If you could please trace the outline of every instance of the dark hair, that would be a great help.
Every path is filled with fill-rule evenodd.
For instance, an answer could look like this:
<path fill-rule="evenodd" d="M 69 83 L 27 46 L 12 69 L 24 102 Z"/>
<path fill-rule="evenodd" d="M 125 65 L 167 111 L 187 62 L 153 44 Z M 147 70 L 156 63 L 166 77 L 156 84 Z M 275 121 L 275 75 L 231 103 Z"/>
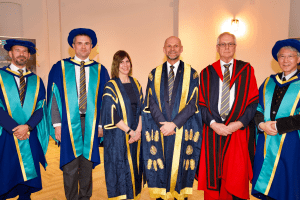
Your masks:
<path fill-rule="evenodd" d="M 117 51 L 114 55 L 113 58 L 113 60 L 111 70 L 111 74 L 112 78 L 119 78 L 119 66 L 123 59 L 127 57 L 129 59 L 130 65 L 130 70 L 128 75 L 131 76 L 132 74 L 132 63 L 131 59 L 129 55 L 126 51 L 122 50 Z"/>

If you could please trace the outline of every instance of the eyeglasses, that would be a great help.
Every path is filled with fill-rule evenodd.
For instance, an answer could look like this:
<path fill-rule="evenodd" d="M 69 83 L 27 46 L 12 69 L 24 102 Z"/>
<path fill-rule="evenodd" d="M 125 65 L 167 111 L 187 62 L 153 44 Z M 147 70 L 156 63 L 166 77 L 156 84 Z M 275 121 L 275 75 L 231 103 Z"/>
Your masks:
<path fill-rule="evenodd" d="M 235 43 L 222 43 L 217 45 L 221 48 L 225 48 L 227 46 L 231 48 L 235 46 Z"/>
<path fill-rule="evenodd" d="M 278 58 L 280 60 L 285 60 L 286 59 L 291 60 L 298 55 L 286 55 L 288 56 L 283 55 L 279 55 Z"/>

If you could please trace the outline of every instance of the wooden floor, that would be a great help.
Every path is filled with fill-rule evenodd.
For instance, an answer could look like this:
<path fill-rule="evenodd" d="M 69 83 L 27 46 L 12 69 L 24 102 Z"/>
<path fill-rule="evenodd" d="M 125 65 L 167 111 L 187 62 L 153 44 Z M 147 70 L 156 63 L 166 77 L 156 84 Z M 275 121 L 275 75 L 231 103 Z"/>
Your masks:
<path fill-rule="evenodd" d="M 65 200 L 62 172 L 59 168 L 59 148 L 55 145 L 53 140 L 51 139 L 49 143 L 49 147 L 47 152 L 46 157 L 48 163 L 47 172 L 41 167 L 42 180 L 43 188 L 42 190 L 31 195 L 32 200 Z M 101 164 L 96 167 L 93 171 L 93 195 L 90 200 L 103 200 L 107 199 L 107 195 L 106 188 L 103 162 L 103 148 L 100 148 Z M 204 199 L 203 195 L 203 191 L 197 191 L 197 183 L 195 180 L 193 195 L 189 196 L 189 200 L 202 200 Z M 142 192 L 140 200 L 154 200 L 149 197 L 149 193 L 146 187 Z M 253 200 L 257 198 L 251 196 L 251 200 Z M 18 198 L 12 198 L 15 200 Z"/>

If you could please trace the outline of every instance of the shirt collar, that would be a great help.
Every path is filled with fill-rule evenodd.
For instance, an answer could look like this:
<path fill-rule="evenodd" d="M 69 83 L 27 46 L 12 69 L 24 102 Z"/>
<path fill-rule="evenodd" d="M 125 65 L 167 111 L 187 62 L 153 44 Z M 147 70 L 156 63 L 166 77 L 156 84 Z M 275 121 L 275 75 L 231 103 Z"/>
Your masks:
<path fill-rule="evenodd" d="M 19 75 L 19 70 L 18 72 L 19 69 L 23 70 L 23 73 L 26 73 L 26 66 L 22 68 L 19 68 L 12 63 L 11 64 L 10 66 L 9 66 L 11 70 L 18 73 Z"/>
<path fill-rule="evenodd" d="M 221 70 L 222 70 L 222 74 L 224 74 L 225 69 L 224 65 L 227 64 L 231 64 L 229 68 L 230 72 L 232 71 L 233 65 L 233 60 L 235 59 L 233 59 L 228 63 L 223 62 L 225 61 L 220 60 Z"/>
<path fill-rule="evenodd" d="M 296 74 L 297 70 L 296 68 L 296 70 L 289 74 L 290 75 L 285 76 L 283 71 L 282 78 L 283 80 L 284 76 L 286 80 L 288 80 Z"/>
<path fill-rule="evenodd" d="M 179 66 L 180 62 L 180 60 L 178 60 L 174 65 L 173 63 L 174 69 L 175 70 L 177 70 Z M 169 70 L 171 65 L 169 62 L 168 63 L 167 61 L 167 66 Z"/>
<path fill-rule="evenodd" d="M 225 68 L 224 65 L 227 64 L 231 64 L 229 68 L 232 68 L 233 66 L 233 59 L 228 63 L 223 62 L 225 61 L 220 60 L 221 67 L 224 68 Z"/>
<path fill-rule="evenodd" d="M 82 60 L 75 55 L 74 58 L 74 60 L 79 61 L 79 62 L 84 61 L 85 63 L 90 61 L 89 57 L 84 60 Z"/>

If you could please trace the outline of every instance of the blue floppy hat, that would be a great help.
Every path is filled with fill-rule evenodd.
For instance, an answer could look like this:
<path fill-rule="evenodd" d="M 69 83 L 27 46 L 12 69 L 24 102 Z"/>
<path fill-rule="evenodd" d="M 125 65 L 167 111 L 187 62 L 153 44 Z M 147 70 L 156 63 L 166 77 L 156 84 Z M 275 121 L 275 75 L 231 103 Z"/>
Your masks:
<path fill-rule="evenodd" d="M 7 41 L 6 39 L 6 44 L 4 45 L 4 49 L 8 51 L 12 50 L 11 49 L 11 47 L 15 46 L 15 45 L 27 47 L 30 54 L 32 55 L 36 53 L 35 44 L 29 41 L 26 41 L 14 39 L 8 39 Z"/>
<path fill-rule="evenodd" d="M 299 53 L 300 51 L 300 41 L 299 41 L 295 39 L 287 39 L 285 40 L 281 40 L 277 41 L 272 49 L 272 53 L 273 57 L 277 62 L 278 60 L 277 55 L 281 48 L 286 46 L 290 46 L 293 47 L 298 50 Z"/>
<path fill-rule="evenodd" d="M 97 39 L 96 34 L 93 30 L 84 28 L 76 28 L 78 29 L 74 29 L 69 33 L 68 40 L 69 45 L 73 48 L 72 43 L 73 45 L 73 40 L 77 35 L 81 34 L 85 34 L 89 36 L 91 38 L 92 42 L 92 48 L 94 48 L 95 47 L 97 43 Z"/>

